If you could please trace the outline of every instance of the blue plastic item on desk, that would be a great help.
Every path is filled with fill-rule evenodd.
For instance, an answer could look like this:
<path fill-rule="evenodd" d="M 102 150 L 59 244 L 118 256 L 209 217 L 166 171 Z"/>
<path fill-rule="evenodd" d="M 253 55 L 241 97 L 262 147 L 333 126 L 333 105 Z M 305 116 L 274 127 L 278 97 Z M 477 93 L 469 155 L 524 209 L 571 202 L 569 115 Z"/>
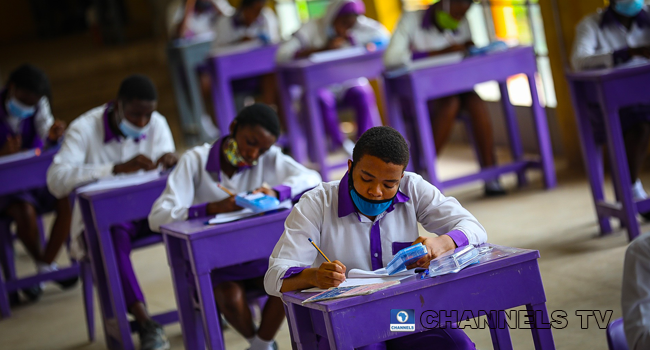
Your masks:
<path fill-rule="evenodd" d="M 505 51 L 509 49 L 508 45 L 502 41 L 495 41 L 486 46 L 482 47 L 471 47 L 467 50 L 470 56 L 474 56 L 483 55 L 495 52 Z"/>
<path fill-rule="evenodd" d="M 422 243 L 418 243 L 418 244 L 405 248 L 399 251 L 395 256 L 389 263 L 386 268 L 389 275 L 392 275 L 405 270 L 407 266 L 415 262 L 428 253 L 427 249 Z"/>
<path fill-rule="evenodd" d="M 251 194 L 237 195 L 235 199 L 236 204 L 241 207 L 249 209 L 256 213 L 271 210 L 277 208 L 280 204 L 279 200 L 273 197 L 266 195 L 262 193 L 257 193 L 255 194 Z"/>

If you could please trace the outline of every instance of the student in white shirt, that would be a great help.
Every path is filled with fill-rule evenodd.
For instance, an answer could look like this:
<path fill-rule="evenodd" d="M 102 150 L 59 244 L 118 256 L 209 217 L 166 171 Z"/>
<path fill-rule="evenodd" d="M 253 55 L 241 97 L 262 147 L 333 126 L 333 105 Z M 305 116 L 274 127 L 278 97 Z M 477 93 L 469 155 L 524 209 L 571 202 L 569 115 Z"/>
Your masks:
<path fill-rule="evenodd" d="M 625 332 L 628 345 L 630 350 L 639 350 L 650 349 L 650 235 L 646 234 L 634 240 L 627 249 L 625 257 L 624 268 L 622 292 L 622 308 Z"/>
<path fill-rule="evenodd" d="M 394 68 L 409 64 L 413 60 L 457 52 L 466 52 L 467 48 L 473 45 L 469 25 L 466 18 L 466 14 L 474 0 L 442 0 L 421 11 L 403 13 L 384 56 L 385 65 L 389 68 Z M 490 167 L 496 164 L 492 127 L 486 103 L 472 90 L 457 94 L 429 101 L 429 108 L 436 151 L 439 155 L 449 139 L 456 118 L 462 110 L 468 111 L 473 127 L 473 136 L 478 145 L 480 155 L 479 160 L 482 167 Z M 497 178 L 485 182 L 485 193 L 488 197 L 506 194 Z"/>
<path fill-rule="evenodd" d="M 160 166 L 167 168 L 173 167 L 177 161 L 173 139 L 166 119 L 156 111 L 157 103 L 157 93 L 152 81 L 148 77 L 141 75 L 133 75 L 124 79 L 120 86 L 117 99 L 87 112 L 72 122 L 66 134 L 62 147 L 55 157 L 47 175 L 48 189 L 58 198 L 66 197 L 76 188 L 89 182 L 119 174 L 132 173 L 142 170 L 152 170 Z M 111 233 L 114 243 L 117 262 L 128 312 L 133 315 L 140 326 L 140 342 L 142 350 L 160 350 L 169 348 L 169 344 L 160 325 L 151 319 L 147 311 L 143 295 L 130 260 L 131 241 L 152 234 L 145 220 L 125 223 L 111 227 Z M 72 234 L 74 238 L 72 243 L 79 243 L 83 227 L 78 205 L 73 212 Z M 78 244 L 75 250 L 80 250 Z"/>
<path fill-rule="evenodd" d="M 216 20 L 221 16 L 231 16 L 235 9 L 229 4 L 227 0 L 176 0 L 168 5 L 168 27 L 170 38 L 188 38 L 206 33 L 212 32 Z"/>
<path fill-rule="evenodd" d="M 324 288 L 336 287 L 345 280 L 345 272 L 351 269 L 376 270 L 385 267 L 398 251 L 413 244 L 423 243 L 430 253 L 408 268 L 425 266 L 433 259 L 452 249 L 470 244 L 475 245 L 486 242 L 487 234 L 478 221 L 452 197 L 446 197 L 436 188 L 418 175 L 404 171 L 409 161 L 409 151 L 407 143 L 397 131 L 389 127 L 374 127 L 365 132 L 355 145 L 353 159 L 348 162 L 348 171 L 341 180 L 322 184 L 304 195 L 287 218 L 284 231 L 271 256 L 264 284 L 268 294 L 279 296 L 284 292 L 314 287 Z M 474 349 L 474 345 L 461 329 L 438 329 L 388 342 L 388 348 L 401 349 L 431 348 L 450 349 Z M 337 260 L 330 263 L 324 260 L 307 239 L 312 239 L 329 258 Z M 434 238 L 419 237 L 418 222 L 429 232 L 439 234 Z M 321 344 L 328 340 L 322 337 L 318 348 L 326 348 Z"/>
<path fill-rule="evenodd" d="M 578 71 L 602 68 L 610 68 L 642 63 L 647 63 L 650 56 L 650 9 L 644 5 L 643 0 L 611 0 L 608 8 L 588 16 L 580 22 L 576 28 L 576 34 L 572 57 L 573 68 Z M 634 200 L 640 200 L 649 198 L 638 177 L 647 151 L 650 138 L 650 104 L 645 105 L 629 106 L 620 110 L 621 122 Z M 590 106 L 590 118 L 596 142 L 601 143 L 606 142 L 606 132 L 601 110 L 598 104 L 594 104 Z M 650 220 L 650 212 L 642 214 L 646 220 Z"/>
<path fill-rule="evenodd" d="M 65 122 L 53 119 L 49 104 L 50 84 L 45 72 L 27 63 L 11 72 L 5 88 L 0 90 L 0 157 L 35 148 L 44 149 L 58 146 L 65 129 Z M 57 269 L 55 259 L 68 234 L 70 226 L 70 207 L 66 197 L 58 200 L 44 187 L 0 197 L 0 214 L 7 215 L 16 223 L 16 234 L 36 264 L 37 272 L 49 272 Z M 37 222 L 38 216 L 51 211 L 56 211 L 56 218 L 48 241 L 44 251 L 42 251 Z M 36 300 L 43 293 L 40 284 L 22 290 L 30 300 Z M 76 279 L 56 281 L 64 288 L 70 287 L 76 283 Z"/>
<path fill-rule="evenodd" d="M 277 198 L 281 201 L 291 199 L 316 186 L 322 181 L 318 172 L 306 168 L 283 153 L 280 148 L 274 145 L 280 135 L 280 125 L 276 112 L 267 105 L 255 104 L 242 109 L 230 126 L 231 135 L 226 135 L 214 143 L 195 147 L 184 154 L 169 177 L 166 189 L 153 206 L 148 220 L 152 230 L 159 231 L 160 226 L 168 223 L 240 210 L 233 198 L 219 186 L 223 187 L 234 193 L 258 191 Z M 217 304 L 227 321 L 250 342 L 252 350 L 272 349 L 272 341 L 284 318 L 284 311 L 281 300 L 271 296 L 263 309 L 260 329 L 255 330 L 245 294 L 247 288 L 263 288 L 263 277 L 268 267 L 268 258 L 253 262 L 213 271 L 212 276 Z"/>
<path fill-rule="evenodd" d="M 319 19 L 313 19 L 306 23 L 287 41 L 280 46 L 277 55 L 277 61 L 281 63 L 301 58 L 306 58 L 314 53 L 356 46 L 383 46 L 389 41 L 390 34 L 383 25 L 365 16 L 365 6 L 362 0 L 335 0 L 329 3 L 325 16 Z M 381 120 L 379 114 L 373 89 L 366 78 L 360 78 L 326 89 L 320 89 L 319 94 L 319 103 L 326 131 L 330 138 L 333 148 L 340 148 L 346 141 L 340 130 L 337 112 L 337 106 L 353 108 L 356 114 L 357 122 L 357 138 L 372 126 L 381 125 Z"/>

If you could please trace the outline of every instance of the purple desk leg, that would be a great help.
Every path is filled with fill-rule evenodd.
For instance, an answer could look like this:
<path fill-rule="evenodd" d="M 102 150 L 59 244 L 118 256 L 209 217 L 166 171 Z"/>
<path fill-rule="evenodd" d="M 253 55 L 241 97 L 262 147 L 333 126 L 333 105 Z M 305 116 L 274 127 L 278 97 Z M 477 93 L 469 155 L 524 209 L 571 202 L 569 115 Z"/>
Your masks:
<path fill-rule="evenodd" d="M 185 334 L 194 334 L 194 336 L 183 336 L 185 349 L 189 350 L 198 349 L 205 349 L 205 344 L 203 331 L 198 318 L 198 312 L 195 310 L 193 301 L 195 289 L 190 284 L 186 275 L 187 268 L 187 262 L 184 257 L 188 255 L 187 252 L 186 241 L 168 235 L 164 235 L 165 243 L 172 275 L 175 291 L 176 300 L 179 311 L 179 315 L 182 333 Z"/>
<path fill-rule="evenodd" d="M 231 86 L 231 82 L 228 76 L 220 71 L 216 58 L 211 59 L 212 75 L 212 94 L 215 117 L 219 128 L 222 135 L 228 134 L 229 126 L 236 114 L 234 103 L 234 99 Z"/>
<path fill-rule="evenodd" d="M 608 217 L 599 214 L 598 203 L 604 202 L 605 198 L 603 189 L 604 177 L 604 172 L 602 150 L 595 142 L 593 129 L 588 117 L 590 113 L 583 102 L 578 100 L 585 97 L 581 86 L 570 82 L 569 86 L 571 90 L 571 97 L 573 101 L 573 105 L 576 110 L 579 135 L 581 142 L 583 157 L 585 165 L 594 201 L 594 207 L 597 214 L 601 235 L 612 233 L 612 228 Z"/>
<path fill-rule="evenodd" d="M 302 129 L 299 121 L 293 107 L 292 101 L 293 101 L 290 90 L 291 87 L 287 84 L 283 73 L 279 72 L 277 75 L 278 79 L 279 91 L 285 117 L 286 126 L 289 137 L 289 142 L 293 158 L 299 163 L 304 164 L 307 160 L 305 140 L 302 134 Z"/>
<path fill-rule="evenodd" d="M 534 121 L 536 129 L 542 168 L 544 176 L 544 180 L 546 188 L 549 189 L 556 187 L 557 184 L 552 150 L 546 114 L 543 108 L 540 104 L 536 82 L 534 74 L 527 74 L 532 98 L 532 109 L 534 116 Z"/>
<path fill-rule="evenodd" d="M 298 350 L 305 350 L 318 349 L 317 340 L 312 328 L 312 320 L 308 309 L 292 303 L 285 303 L 285 310 L 292 336 L 293 334 L 292 340 Z"/>
<path fill-rule="evenodd" d="M 628 233 L 630 242 L 640 234 L 640 229 L 636 219 L 636 205 L 632 197 L 631 188 L 630 177 L 623 138 L 623 134 L 617 105 L 608 100 L 608 94 L 617 95 L 609 90 L 614 87 L 610 85 L 606 86 L 598 85 L 598 93 L 605 121 L 605 127 L 607 134 L 607 146 L 614 171 L 612 173 L 614 180 L 614 185 L 623 209 L 623 222 L 628 229 Z"/>
<path fill-rule="evenodd" d="M 326 159 L 326 141 L 324 137 L 324 126 L 318 102 L 318 95 L 317 90 L 305 89 L 303 98 L 305 109 L 303 114 L 306 118 L 307 122 L 307 126 L 309 133 L 310 148 L 314 154 L 313 160 L 316 162 L 324 182 L 329 181 L 329 174 Z M 307 86 L 307 84 L 303 82 L 303 86 Z"/>
<path fill-rule="evenodd" d="M 505 350 L 512 350 L 513 348 L 508 326 L 505 323 L 505 312 L 502 310 L 498 311 L 493 311 L 488 315 L 488 319 L 493 346 L 494 349 Z"/>
<path fill-rule="evenodd" d="M 201 275 L 195 275 L 195 282 L 199 289 L 198 292 L 199 298 L 201 305 L 201 314 L 203 322 L 203 331 L 208 340 L 208 349 L 212 350 L 225 349 L 224 343 L 219 322 L 219 314 L 215 300 L 213 291 L 213 287 L 210 274 L 206 273 Z M 196 271 L 195 266 L 192 271 Z M 212 333 L 211 330 L 217 330 Z M 192 265 L 196 265 L 194 261 Z"/>
<path fill-rule="evenodd" d="M 420 130 L 425 130 L 424 132 L 418 133 L 419 149 L 422 153 L 422 158 L 426 164 L 424 164 L 429 180 L 433 185 L 442 190 L 442 185 L 436 172 L 437 154 L 434 141 L 427 102 L 428 99 L 425 95 L 421 94 L 414 81 L 411 86 L 411 103 L 415 110 L 416 127 Z"/>
<path fill-rule="evenodd" d="M 555 349 L 550 323 L 545 302 L 540 304 L 532 305 L 527 305 L 528 314 L 535 320 L 535 324 L 531 325 L 531 330 L 536 350 L 551 349 Z"/>
<path fill-rule="evenodd" d="M 506 82 L 499 82 L 499 86 L 501 94 L 501 98 L 507 130 L 509 138 L 511 152 L 513 161 L 524 161 L 524 156 L 523 147 L 521 142 L 520 133 L 516 116 L 513 106 L 510 101 Z M 518 186 L 521 187 L 525 186 L 527 182 L 525 171 L 525 168 L 517 172 Z"/>

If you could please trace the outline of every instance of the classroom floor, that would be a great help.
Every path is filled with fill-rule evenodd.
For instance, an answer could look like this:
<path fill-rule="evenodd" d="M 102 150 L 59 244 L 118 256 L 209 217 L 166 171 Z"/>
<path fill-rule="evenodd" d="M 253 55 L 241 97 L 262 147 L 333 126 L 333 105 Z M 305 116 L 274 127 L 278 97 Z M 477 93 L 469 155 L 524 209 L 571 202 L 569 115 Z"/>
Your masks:
<path fill-rule="evenodd" d="M 557 349 L 607 349 L 605 333 L 592 319 L 588 329 L 581 329 L 580 318 L 574 313 L 578 310 L 613 310 L 613 319 L 620 317 L 620 290 L 624 253 L 628 242 L 624 232 L 618 232 L 606 237 L 599 237 L 592 201 L 587 182 L 583 175 L 567 172 L 562 164 L 558 164 L 559 187 L 551 191 L 543 190 L 540 177 L 531 173 L 531 184 L 523 189 L 515 189 L 514 177 L 506 177 L 504 181 L 511 193 L 503 198 L 487 199 L 482 197 L 482 187 L 478 184 L 452 190 L 448 194 L 453 195 L 478 218 L 487 230 L 489 242 L 502 245 L 534 249 L 541 251 L 540 266 L 548 301 L 548 311 L 563 310 L 567 312 L 568 328 L 553 331 Z M 96 311 L 97 339 L 93 344 L 87 341 L 80 286 L 70 291 L 61 291 L 56 285 L 48 285 L 40 302 L 15 307 L 11 318 L 0 321 L 0 349 L 72 349 L 85 350 L 105 348 L 99 310 Z M 132 257 L 151 311 L 158 312 L 173 308 L 175 304 L 169 271 L 163 246 L 136 251 Z M 440 161 L 444 177 L 473 170 L 475 166 L 471 151 L 464 147 L 450 147 Z M 512 330 L 511 334 L 515 349 L 534 349 L 529 330 Z M 468 330 L 468 333 L 479 349 L 492 349 L 489 330 Z M 247 349 L 247 343 L 230 328 L 224 331 L 227 349 Z M 180 326 L 174 325 L 165 328 L 173 349 L 183 349 Z M 29 273 L 35 268 L 19 246 L 18 265 L 20 272 Z M 281 350 L 291 349 L 286 321 L 277 338 Z M 645 183 L 650 185 L 650 176 L 644 176 Z"/>

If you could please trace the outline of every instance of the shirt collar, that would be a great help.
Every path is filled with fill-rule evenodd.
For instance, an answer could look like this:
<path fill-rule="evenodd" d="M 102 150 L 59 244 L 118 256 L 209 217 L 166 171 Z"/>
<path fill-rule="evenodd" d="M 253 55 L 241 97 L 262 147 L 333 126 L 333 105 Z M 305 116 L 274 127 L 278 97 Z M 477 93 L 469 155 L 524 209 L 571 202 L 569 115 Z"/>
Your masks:
<path fill-rule="evenodd" d="M 110 127 L 109 119 L 111 110 L 113 111 L 115 103 L 116 102 L 112 101 L 107 103 L 103 113 L 104 135 L 104 143 L 108 143 L 114 140 L 120 143 L 123 138 L 121 134 L 115 134 Z M 144 134 L 133 141 L 137 142 L 136 143 L 142 140 L 146 139 L 147 135 Z"/>
<path fill-rule="evenodd" d="M 209 152 L 208 157 L 205 168 L 208 172 L 216 174 L 218 181 L 221 181 L 220 172 L 221 174 L 220 156 L 221 158 L 221 148 L 224 142 L 229 135 L 225 135 L 213 143 L 213 144 Z M 250 169 L 252 166 L 243 166 L 236 169 L 236 173 L 246 170 Z"/>
<path fill-rule="evenodd" d="M 339 184 L 338 211 L 338 217 L 341 218 L 356 212 L 356 209 L 353 203 L 349 190 L 349 172 L 346 172 Z M 394 204 L 406 202 L 411 199 L 399 190 L 393 202 L 387 210 L 386 212 L 390 212 L 394 210 Z"/>
<path fill-rule="evenodd" d="M 608 7 L 603 14 L 599 25 L 601 29 L 605 27 L 616 25 L 621 25 L 614 11 L 611 7 Z M 646 27 L 650 27 L 650 15 L 644 8 L 633 18 L 633 22 L 637 24 L 637 26 L 641 28 Z"/>

